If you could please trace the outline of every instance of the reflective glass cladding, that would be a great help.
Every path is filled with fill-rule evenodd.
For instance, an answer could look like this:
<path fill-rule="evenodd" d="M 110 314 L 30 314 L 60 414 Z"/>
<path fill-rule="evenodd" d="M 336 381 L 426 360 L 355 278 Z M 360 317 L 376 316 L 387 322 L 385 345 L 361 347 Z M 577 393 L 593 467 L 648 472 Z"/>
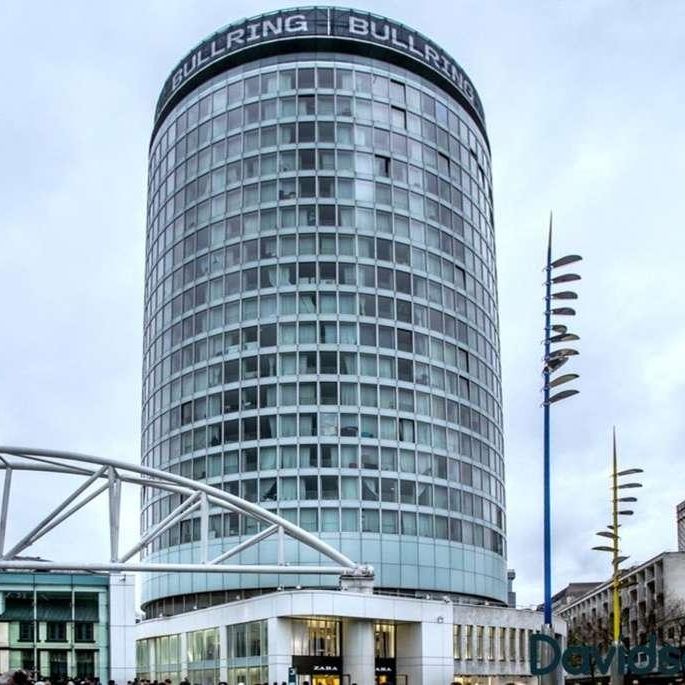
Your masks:
<path fill-rule="evenodd" d="M 143 376 L 142 463 L 206 482 L 257 503 L 317 534 L 355 560 L 375 566 L 377 587 L 457 593 L 499 599 L 506 598 L 504 470 L 491 176 L 488 145 L 472 119 L 455 100 L 418 74 L 382 61 L 338 53 L 299 53 L 253 61 L 213 77 L 181 100 L 160 124 L 150 147 Z M 336 577 L 179 576 L 149 576 L 144 585 L 144 601 L 190 592 L 274 587 L 279 584 L 336 585 Z M 198 518 L 171 527 L 147 549 L 146 558 L 185 561 L 200 558 Z M 221 553 L 224 537 L 234 542 L 258 532 L 254 521 L 210 511 L 210 558 Z M 143 531 L 163 519 L 179 502 L 176 494 L 144 499 L 141 514 Z M 277 540 L 266 540 L 242 560 L 275 563 Z M 316 556 L 293 543 L 285 550 L 292 563 L 318 562 Z"/>

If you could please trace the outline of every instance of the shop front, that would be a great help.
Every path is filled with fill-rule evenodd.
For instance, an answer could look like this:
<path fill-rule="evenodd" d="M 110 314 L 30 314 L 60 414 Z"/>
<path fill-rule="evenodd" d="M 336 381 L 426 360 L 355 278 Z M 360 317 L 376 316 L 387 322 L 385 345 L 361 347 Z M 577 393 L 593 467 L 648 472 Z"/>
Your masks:
<path fill-rule="evenodd" d="M 394 658 L 375 658 L 375 685 L 396 685 L 397 682 L 395 660 Z"/>
<path fill-rule="evenodd" d="M 295 669 L 297 685 L 347 685 L 343 682 L 342 671 L 342 659 L 339 657 L 321 656 L 292 656 L 292 667 Z"/>
<path fill-rule="evenodd" d="M 406 676 L 398 678 L 396 672 L 396 624 L 389 622 L 377 622 L 374 627 L 375 655 L 375 685 L 397 685 L 398 681 L 402 685 L 406 685 Z"/>

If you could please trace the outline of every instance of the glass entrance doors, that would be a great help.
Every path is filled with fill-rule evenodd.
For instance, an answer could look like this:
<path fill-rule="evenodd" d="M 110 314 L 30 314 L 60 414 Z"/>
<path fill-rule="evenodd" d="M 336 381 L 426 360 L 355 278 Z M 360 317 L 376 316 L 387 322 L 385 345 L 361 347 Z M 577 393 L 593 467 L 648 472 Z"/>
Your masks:
<path fill-rule="evenodd" d="M 298 675 L 297 685 L 341 685 L 341 680 L 339 675 Z"/>
<path fill-rule="evenodd" d="M 326 675 L 324 676 L 313 676 L 312 678 L 311 685 L 340 685 L 340 677 L 332 675 Z"/>

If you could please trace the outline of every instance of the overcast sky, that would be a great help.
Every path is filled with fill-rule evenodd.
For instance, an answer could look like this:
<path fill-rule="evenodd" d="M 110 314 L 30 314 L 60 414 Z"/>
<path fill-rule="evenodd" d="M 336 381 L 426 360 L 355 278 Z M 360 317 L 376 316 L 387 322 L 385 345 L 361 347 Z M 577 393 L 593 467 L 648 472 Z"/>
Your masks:
<path fill-rule="evenodd" d="M 541 601 L 541 401 L 542 274 L 548 213 L 554 211 L 557 256 L 571 251 L 584 257 L 575 331 L 583 338 L 573 370 L 581 373 L 580 395 L 553 409 L 554 587 L 607 576 L 607 559 L 591 549 L 594 532 L 608 523 L 608 467 L 611 426 L 617 424 L 621 464 L 646 468 L 635 518 L 625 527 L 624 549 L 636 561 L 675 547 L 675 504 L 685 497 L 682 469 L 685 326 L 683 295 L 685 181 L 685 4 L 679 0 L 541 2 L 435 1 L 424 6 L 407 0 L 373 1 L 357 6 L 406 22 L 434 39 L 464 67 L 482 96 L 492 146 L 504 393 L 509 566 L 516 569 L 520 605 Z M 8 0 L 0 4 L 0 45 L 2 161 L 0 192 L 0 443 L 71 449 L 134 461 L 139 459 L 139 437 L 147 151 L 155 98 L 173 66 L 197 42 L 231 20 L 284 6 L 281 2 L 214 1 L 24 2 Z M 94 549 L 105 559 L 106 536 L 96 517 L 85 515 L 34 551 L 55 558 L 66 556 L 58 547 L 82 539 L 81 559 Z M 10 540 L 18 519 L 37 520 L 64 485 L 57 480 L 16 480 L 22 491 L 14 504 Z M 137 526 L 135 497 L 126 499 L 131 540 Z"/>

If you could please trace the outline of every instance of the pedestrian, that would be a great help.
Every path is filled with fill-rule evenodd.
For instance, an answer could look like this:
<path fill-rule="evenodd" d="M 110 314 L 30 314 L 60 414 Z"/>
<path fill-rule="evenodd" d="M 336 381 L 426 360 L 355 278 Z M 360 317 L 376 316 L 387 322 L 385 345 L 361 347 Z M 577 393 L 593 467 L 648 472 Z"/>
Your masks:
<path fill-rule="evenodd" d="M 29 678 L 27 673 L 20 669 L 4 672 L 0 677 L 0 685 L 29 685 Z"/>

